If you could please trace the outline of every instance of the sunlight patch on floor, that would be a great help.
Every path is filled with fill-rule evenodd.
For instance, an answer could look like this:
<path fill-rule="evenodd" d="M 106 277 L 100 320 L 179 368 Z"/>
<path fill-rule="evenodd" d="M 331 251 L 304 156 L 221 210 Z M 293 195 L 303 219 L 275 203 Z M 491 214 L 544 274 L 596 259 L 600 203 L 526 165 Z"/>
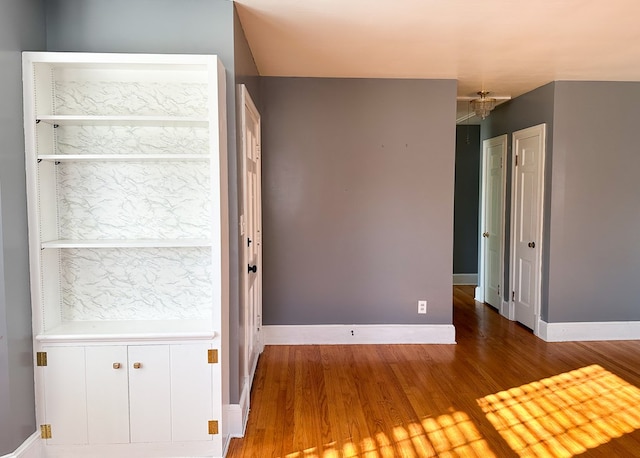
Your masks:
<path fill-rule="evenodd" d="M 462 456 L 470 458 L 495 458 L 494 454 L 473 423 L 466 413 L 450 409 L 449 413 L 441 416 L 425 418 L 421 423 L 413 422 L 406 426 L 395 426 L 390 434 L 380 432 L 359 442 L 346 441 L 341 445 L 335 442 L 327 443 L 322 451 L 312 448 L 299 452 L 287 454 L 285 458 L 354 458 L 358 457 L 373 458 L 417 458 L 441 456 Z"/>
<path fill-rule="evenodd" d="M 552 457 L 571 457 L 604 444 L 613 439 L 640 428 L 640 389 L 628 383 L 597 365 L 593 365 L 480 398 L 478 403 L 492 424 L 513 450 L 521 456 Z"/>

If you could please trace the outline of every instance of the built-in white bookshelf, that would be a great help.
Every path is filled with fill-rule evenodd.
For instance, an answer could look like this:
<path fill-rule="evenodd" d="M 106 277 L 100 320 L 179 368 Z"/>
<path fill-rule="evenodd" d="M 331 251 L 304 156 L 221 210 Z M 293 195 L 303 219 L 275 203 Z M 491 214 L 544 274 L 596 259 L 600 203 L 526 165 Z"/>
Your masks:
<path fill-rule="evenodd" d="M 36 351 L 43 345 L 83 346 L 165 342 L 174 345 L 201 340 L 216 351 L 221 349 L 222 321 L 226 308 L 227 230 L 225 71 L 216 56 L 37 53 L 24 53 L 25 130 L 33 316 Z M 79 426 L 69 423 L 69 430 Z M 220 386 L 220 380 L 209 381 Z"/>

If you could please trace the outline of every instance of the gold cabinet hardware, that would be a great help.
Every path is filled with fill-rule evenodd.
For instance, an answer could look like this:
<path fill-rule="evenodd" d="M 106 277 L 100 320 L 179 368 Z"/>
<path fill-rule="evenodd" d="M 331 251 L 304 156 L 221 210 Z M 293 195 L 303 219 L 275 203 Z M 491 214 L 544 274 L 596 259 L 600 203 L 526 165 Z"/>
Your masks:
<path fill-rule="evenodd" d="M 51 429 L 51 425 L 49 424 L 42 424 L 44 425 L 40 425 L 41 433 L 41 438 L 44 439 L 50 439 L 52 438 Z"/>
<path fill-rule="evenodd" d="M 47 352 L 37 352 L 36 355 L 36 365 L 39 366 L 47 366 Z"/>
<path fill-rule="evenodd" d="M 136 369 L 140 369 L 142 366 L 143 365 L 139 362 L 135 362 L 134 364 L 133 362 L 133 368 Z"/>
<path fill-rule="evenodd" d="M 208 352 L 208 363 L 210 364 L 214 364 L 218 363 L 218 350 L 216 349 L 209 349 Z"/>
<path fill-rule="evenodd" d="M 121 363 L 117 362 L 116 362 L 114 363 L 113 364 L 113 369 L 120 369 L 121 367 Z"/>

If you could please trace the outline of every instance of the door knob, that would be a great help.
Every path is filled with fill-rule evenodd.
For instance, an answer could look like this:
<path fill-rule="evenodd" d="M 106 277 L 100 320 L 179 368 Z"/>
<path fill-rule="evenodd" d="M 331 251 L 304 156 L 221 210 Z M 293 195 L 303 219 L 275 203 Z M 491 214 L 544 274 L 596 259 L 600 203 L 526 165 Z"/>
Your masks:
<path fill-rule="evenodd" d="M 142 364 L 138 362 L 134 362 L 136 363 L 133 363 L 133 368 L 136 369 L 140 369 L 142 366 Z"/>
<path fill-rule="evenodd" d="M 535 248 L 535 242 L 529 242 L 528 245 L 528 247 L 533 248 Z"/>
<path fill-rule="evenodd" d="M 120 369 L 121 367 L 121 363 L 117 362 L 116 362 L 114 363 L 113 364 L 113 369 Z"/>
<path fill-rule="evenodd" d="M 257 265 L 252 265 L 254 266 L 249 265 L 248 268 L 248 272 L 251 273 L 256 273 L 257 271 Z"/>
<path fill-rule="evenodd" d="M 489 236 L 489 233 L 487 232 L 485 232 L 481 235 L 486 238 L 490 237 Z"/>

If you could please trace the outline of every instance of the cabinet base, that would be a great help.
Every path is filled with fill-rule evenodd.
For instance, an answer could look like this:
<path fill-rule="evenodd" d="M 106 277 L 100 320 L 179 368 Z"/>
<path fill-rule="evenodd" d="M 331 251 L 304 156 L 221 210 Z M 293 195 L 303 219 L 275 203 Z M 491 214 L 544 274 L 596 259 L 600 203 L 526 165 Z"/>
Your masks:
<path fill-rule="evenodd" d="M 115 457 L 124 458 L 223 458 L 221 437 L 215 440 L 202 442 L 171 442 L 163 443 L 91 445 L 44 445 L 42 458 L 85 458 L 89 456 L 93 458 L 111 458 Z"/>

